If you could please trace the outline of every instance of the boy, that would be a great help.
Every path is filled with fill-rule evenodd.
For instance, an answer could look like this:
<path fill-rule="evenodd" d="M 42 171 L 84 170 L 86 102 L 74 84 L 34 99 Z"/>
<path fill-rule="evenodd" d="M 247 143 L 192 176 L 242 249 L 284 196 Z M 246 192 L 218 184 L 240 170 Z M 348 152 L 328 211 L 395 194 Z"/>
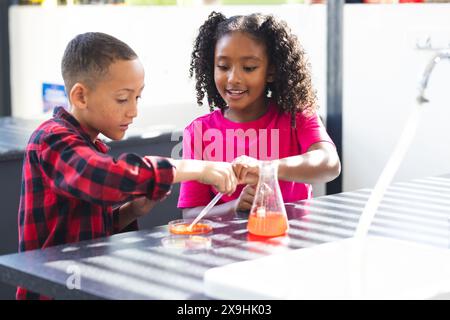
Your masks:
<path fill-rule="evenodd" d="M 141 157 L 135 154 L 123 154 L 116 159 L 106 154 L 108 147 L 96 137 L 101 133 L 114 141 L 122 139 L 128 127 L 137 115 L 137 103 L 144 86 L 144 70 L 135 52 L 127 45 L 114 37 L 101 33 L 84 33 L 69 42 L 62 60 L 62 74 L 71 107 L 71 113 L 60 107 L 55 109 L 53 118 L 45 122 L 32 134 L 27 146 L 24 159 L 19 217 L 19 252 L 107 236 L 123 231 L 137 229 L 136 219 L 149 211 L 157 200 L 164 198 L 169 193 L 171 184 L 187 180 L 194 180 L 215 186 L 219 192 L 231 193 L 235 190 L 237 181 L 230 163 L 180 160 L 149 156 Z M 46 298 L 18 287 L 16 299 Z"/>

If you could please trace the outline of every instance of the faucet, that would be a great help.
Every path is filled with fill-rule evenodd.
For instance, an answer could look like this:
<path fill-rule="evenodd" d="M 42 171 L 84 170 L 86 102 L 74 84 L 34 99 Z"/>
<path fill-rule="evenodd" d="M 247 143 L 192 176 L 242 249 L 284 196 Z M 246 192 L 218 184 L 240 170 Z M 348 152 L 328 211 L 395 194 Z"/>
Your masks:
<path fill-rule="evenodd" d="M 449 59 L 450 61 L 450 49 L 446 50 L 443 50 L 436 53 L 426 67 L 421 80 L 419 84 L 419 94 L 417 98 L 417 103 L 422 104 L 429 102 L 429 101 L 426 97 L 425 99 L 424 93 L 427 87 L 430 76 L 433 70 L 436 65 L 437 64 L 444 59 Z"/>
<path fill-rule="evenodd" d="M 391 182 L 401 162 L 413 139 L 417 126 L 418 121 L 420 117 L 421 105 L 430 101 L 424 95 L 431 74 L 436 64 L 445 59 L 450 59 L 450 48 L 439 49 L 427 65 L 420 81 L 419 94 L 417 98 L 418 105 L 411 114 L 401 135 L 399 140 L 381 173 L 368 199 L 361 215 L 355 232 L 354 237 L 360 239 L 368 234 L 369 228 L 384 194 Z M 418 49 L 432 50 L 436 50 L 428 45 Z"/>

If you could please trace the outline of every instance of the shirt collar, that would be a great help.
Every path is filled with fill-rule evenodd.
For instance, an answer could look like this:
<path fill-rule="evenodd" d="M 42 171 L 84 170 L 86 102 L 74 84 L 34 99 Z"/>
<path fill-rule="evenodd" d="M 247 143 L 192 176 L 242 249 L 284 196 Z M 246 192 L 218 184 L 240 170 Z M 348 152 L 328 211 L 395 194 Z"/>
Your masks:
<path fill-rule="evenodd" d="M 90 142 L 97 150 L 103 153 L 107 153 L 109 147 L 103 142 L 97 138 L 93 143 L 88 133 L 84 130 L 80 124 L 75 118 L 75 117 L 62 107 L 59 106 L 54 108 L 53 114 L 53 118 L 57 120 L 61 120 L 67 123 L 74 129 L 84 138 Z"/>

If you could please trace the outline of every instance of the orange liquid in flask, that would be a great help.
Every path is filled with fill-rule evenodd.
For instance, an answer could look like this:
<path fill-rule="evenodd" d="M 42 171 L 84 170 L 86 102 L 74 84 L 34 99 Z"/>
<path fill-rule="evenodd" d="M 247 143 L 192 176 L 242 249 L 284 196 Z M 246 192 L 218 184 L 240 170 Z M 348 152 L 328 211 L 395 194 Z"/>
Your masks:
<path fill-rule="evenodd" d="M 287 218 L 280 212 L 276 212 L 268 211 L 263 215 L 259 215 L 255 212 L 252 212 L 249 217 L 248 222 L 247 228 L 249 233 L 260 236 L 264 236 L 268 237 L 279 236 L 285 234 L 288 229 Z"/>

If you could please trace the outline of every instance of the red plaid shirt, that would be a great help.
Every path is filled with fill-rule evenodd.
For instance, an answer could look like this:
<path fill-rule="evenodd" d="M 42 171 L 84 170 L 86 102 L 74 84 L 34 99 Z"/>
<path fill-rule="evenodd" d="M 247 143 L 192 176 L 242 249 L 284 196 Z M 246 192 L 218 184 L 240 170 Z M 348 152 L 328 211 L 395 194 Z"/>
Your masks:
<path fill-rule="evenodd" d="M 55 109 L 53 118 L 43 123 L 31 136 L 26 149 L 23 166 L 20 204 L 19 209 L 19 252 L 108 236 L 121 231 L 118 226 L 119 205 L 136 198 L 144 196 L 157 201 L 169 194 L 174 175 L 174 168 L 167 159 L 159 157 L 140 156 L 130 153 L 121 155 L 116 159 L 106 154 L 108 147 L 98 139 L 93 143 L 89 136 L 71 114 L 60 107 Z M 15 298 L 20 299 L 45 298 L 19 287 Z M 137 229 L 137 223 L 133 223 L 130 229 Z"/>

